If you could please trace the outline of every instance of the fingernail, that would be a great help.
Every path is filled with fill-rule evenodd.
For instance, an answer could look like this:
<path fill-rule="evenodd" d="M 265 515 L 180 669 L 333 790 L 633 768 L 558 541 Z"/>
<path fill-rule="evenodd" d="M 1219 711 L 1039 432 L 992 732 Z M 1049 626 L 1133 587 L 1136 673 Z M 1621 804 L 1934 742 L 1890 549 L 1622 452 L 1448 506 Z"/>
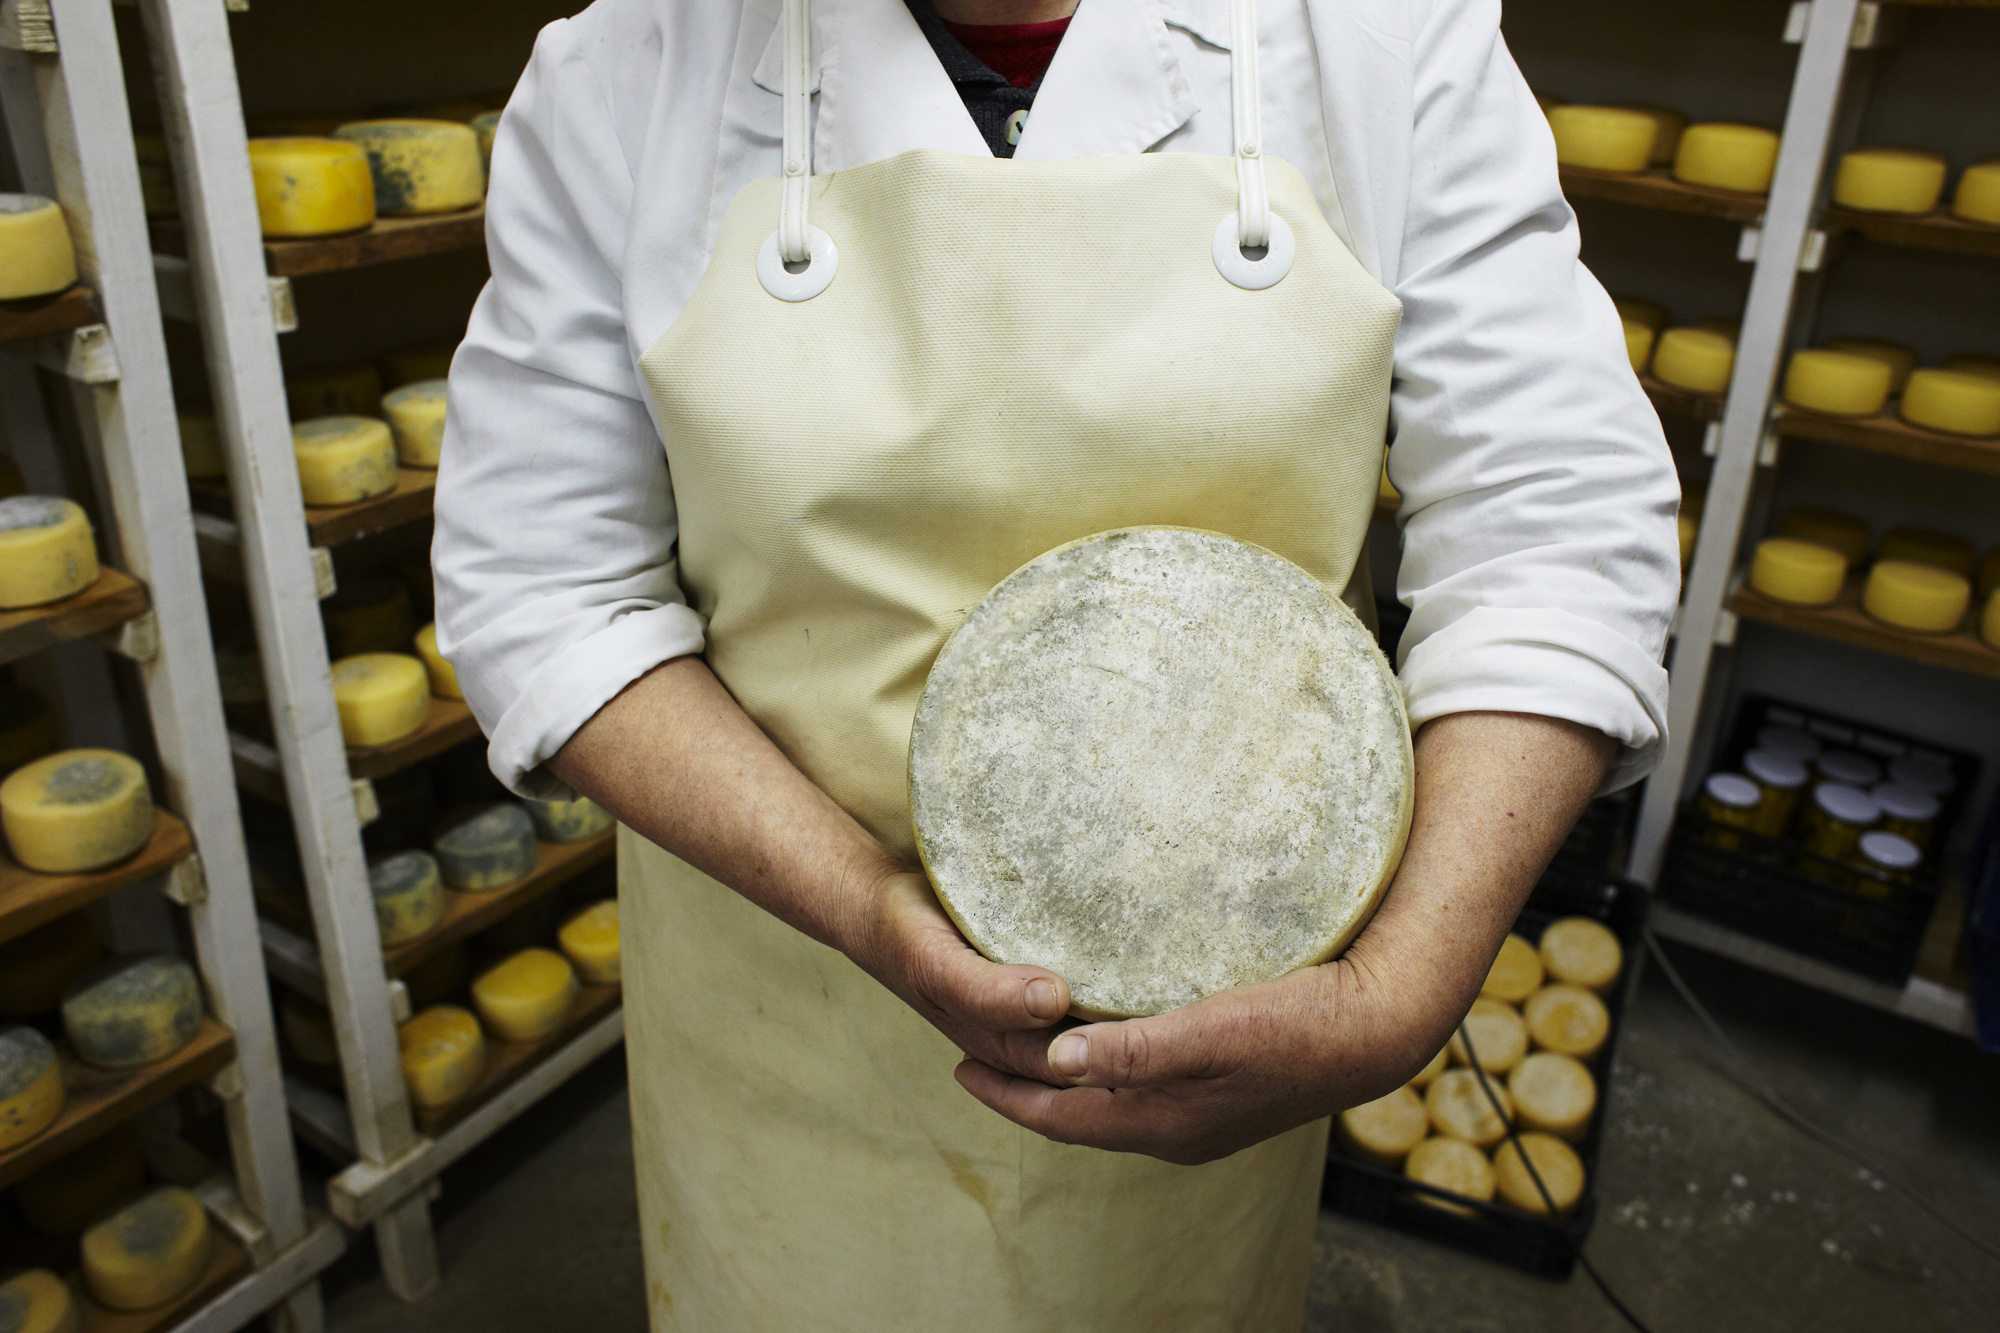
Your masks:
<path fill-rule="evenodd" d="M 1072 1033 L 1059 1038 L 1050 1048 L 1049 1061 L 1052 1069 L 1066 1077 L 1075 1078 L 1085 1075 L 1089 1068 L 1088 1041 L 1083 1035 Z"/>
<path fill-rule="evenodd" d="M 1053 1020 L 1062 1016 L 1058 992 L 1052 980 L 1037 978 L 1029 982 L 1026 987 L 1025 998 L 1026 1007 L 1031 1016 L 1043 1020 Z"/>

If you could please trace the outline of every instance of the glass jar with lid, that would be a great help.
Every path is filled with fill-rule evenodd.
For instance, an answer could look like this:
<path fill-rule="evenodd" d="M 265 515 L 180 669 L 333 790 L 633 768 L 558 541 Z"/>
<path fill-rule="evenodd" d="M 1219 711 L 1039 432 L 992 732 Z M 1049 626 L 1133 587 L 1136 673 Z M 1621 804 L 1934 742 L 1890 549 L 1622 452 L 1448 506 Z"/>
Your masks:
<path fill-rule="evenodd" d="M 1914 843 L 1898 834 L 1878 829 L 1861 834 L 1857 844 L 1855 862 L 1859 873 L 1854 876 L 1853 884 L 1857 893 L 1870 898 L 1885 899 L 1891 897 L 1896 889 L 1911 884 L 1922 859 L 1922 852 Z"/>
<path fill-rule="evenodd" d="M 1880 807 L 1867 792 L 1855 787 L 1833 782 L 1820 782 L 1813 790 L 1811 799 L 1802 814 L 1800 824 L 1801 841 L 1806 851 L 1828 861 L 1847 861 L 1855 855 L 1860 835 L 1874 826 L 1880 818 Z"/>
<path fill-rule="evenodd" d="M 1882 765 L 1868 756 L 1853 750 L 1834 749 L 1822 752 L 1813 763 L 1814 770 L 1821 781 L 1840 784 L 1865 791 L 1883 779 Z"/>
<path fill-rule="evenodd" d="M 1703 832 L 1703 841 L 1730 851 L 1741 847 L 1741 837 L 1727 829 L 1756 830 L 1762 792 L 1754 781 L 1738 773 L 1716 772 L 1706 778 L 1696 806 L 1715 826 Z"/>
<path fill-rule="evenodd" d="M 1753 826 L 1756 831 L 1768 837 L 1781 837 L 1790 824 L 1799 800 L 1810 779 L 1805 762 L 1780 752 L 1759 748 L 1744 754 L 1742 770 L 1760 789 L 1759 805 Z"/>
<path fill-rule="evenodd" d="M 1882 809 L 1882 829 L 1906 839 L 1922 851 L 1929 847 L 1935 824 L 1941 809 L 1941 801 L 1936 795 L 1892 781 L 1876 784 L 1870 793 Z"/>

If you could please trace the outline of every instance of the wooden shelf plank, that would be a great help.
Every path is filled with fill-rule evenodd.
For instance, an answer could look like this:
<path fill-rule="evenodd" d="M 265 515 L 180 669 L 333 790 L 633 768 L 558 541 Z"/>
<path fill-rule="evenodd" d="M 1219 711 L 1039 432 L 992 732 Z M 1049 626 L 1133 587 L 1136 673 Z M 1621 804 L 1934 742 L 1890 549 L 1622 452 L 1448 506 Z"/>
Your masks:
<path fill-rule="evenodd" d="M 1948 434 L 1913 425 L 1888 412 L 1865 418 L 1845 418 L 1820 415 L 1778 404 L 1773 420 L 1779 435 L 1841 445 L 1969 471 L 2000 473 L 2000 437 L 1972 437 Z"/>
<path fill-rule="evenodd" d="M 1859 584 L 1852 584 L 1837 603 L 1822 607 L 1800 607 L 1774 601 L 1745 586 L 1731 599 L 1730 608 L 1740 617 L 1944 668 L 2000 679 L 2000 652 L 1994 651 L 1963 627 L 1949 634 L 1922 634 L 1886 626 L 1867 616 L 1859 607 Z"/>
<path fill-rule="evenodd" d="M 146 845 L 124 862 L 92 873 L 48 874 L 27 870 L 0 853 L 0 943 L 9 940 L 90 903 L 124 885 L 163 872 L 185 859 L 193 849 L 187 826 L 175 816 L 156 809 L 153 834 Z"/>
<path fill-rule="evenodd" d="M 1829 206 L 1820 220 L 1825 231 L 1850 231 L 1882 244 L 1966 254 L 2000 257 L 2000 227 L 1960 220 L 1941 209 L 1925 215 L 1871 213 Z"/>
<path fill-rule="evenodd" d="M 1719 420 L 1723 414 L 1725 399 L 1721 394 L 1706 394 L 1680 388 L 1659 380 L 1648 373 L 1642 373 L 1639 378 L 1645 390 L 1659 412 L 1704 421 Z"/>
<path fill-rule="evenodd" d="M 78 1302 L 80 1319 L 76 1333 L 162 1333 L 175 1328 L 187 1317 L 223 1292 L 250 1270 L 251 1262 L 246 1250 L 225 1227 L 217 1223 L 210 1228 L 216 1240 L 209 1264 L 201 1279 L 180 1296 L 163 1305 L 140 1311 L 112 1311 L 83 1296 Z M 84 1290 L 79 1276 L 69 1279 L 81 1295 Z"/>
<path fill-rule="evenodd" d="M 484 203 L 456 212 L 407 217 L 380 218 L 366 229 L 330 236 L 300 239 L 264 239 L 262 247 L 266 270 L 271 276 L 288 277 L 353 269 L 392 261 L 467 250 L 485 250 Z M 166 254 L 186 255 L 186 233 L 177 219 L 154 222 L 154 246 Z"/>
<path fill-rule="evenodd" d="M 580 842 L 566 844 L 538 843 L 536 865 L 527 876 L 499 889 L 479 894 L 447 890 L 447 911 L 437 926 L 421 937 L 384 949 L 387 974 L 395 978 L 408 974 L 438 952 L 543 897 L 586 870 L 608 859 L 615 852 L 615 827 Z"/>
<path fill-rule="evenodd" d="M 539 1041 L 522 1043 L 488 1042 L 486 1070 L 475 1088 L 459 1101 L 440 1108 L 414 1108 L 417 1132 L 433 1138 L 451 1128 L 531 1070 L 539 1062 L 567 1044 L 619 1006 L 622 994 L 620 984 L 582 986 L 565 1022 L 559 1029 Z"/>
<path fill-rule="evenodd" d="M 186 1046 L 166 1057 L 135 1069 L 112 1071 L 85 1066 L 59 1047 L 68 1100 L 59 1118 L 38 1136 L 0 1155 L 0 1188 L 5 1188 L 41 1166 L 105 1132 L 175 1092 L 216 1073 L 235 1057 L 234 1037 L 228 1029 L 205 1015 L 200 1030 Z"/>
<path fill-rule="evenodd" d="M 328 548 L 357 540 L 431 517 L 436 474 L 435 470 L 398 467 L 396 487 L 385 494 L 345 506 L 306 506 L 304 511 L 311 545 Z M 226 486 L 219 479 L 190 482 L 190 493 L 195 509 L 234 521 L 233 501 Z"/>
<path fill-rule="evenodd" d="M 349 747 L 347 752 L 350 775 L 356 778 L 375 778 L 384 777 L 480 735 L 478 725 L 465 702 L 434 697 L 430 698 L 430 713 L 424 725 L 409 735 L 384 745 L 372 747 Z"/>
<path fill-rule="evenodd" d="M 151 605 L 145 587 L 120 571 L 104 565 L 95 584 L 73 596 L 43 606 L 0 612 L 0 662 L 10 662 L 60 644 L 113 628 L 145 613 Z"/>
<path fill-rule="evenodd" d="M 1747 223 L 1759 220 L 1765 211 L 1765 196 L 1682 183 L 1663 168 L 1639 173 L 1618 173 L 1563 167 L 1558 170 L 1564 192 L 1570 198 L 1591 198 L 1646 208 Z"/>
<path fill-rule="evenodd" d="M 54 295 L 0 303 L 0 342 L 43 336 L 101 322 L 102 318 L 94 292 L 87 287 L 76 285 Z"/>

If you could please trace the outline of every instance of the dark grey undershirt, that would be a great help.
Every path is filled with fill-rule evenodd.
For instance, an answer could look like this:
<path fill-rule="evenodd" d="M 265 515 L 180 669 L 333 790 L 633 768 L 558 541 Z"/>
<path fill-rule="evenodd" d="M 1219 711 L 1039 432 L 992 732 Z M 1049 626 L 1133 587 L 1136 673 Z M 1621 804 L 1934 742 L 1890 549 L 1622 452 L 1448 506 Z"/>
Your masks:
<path fill-rule="evenodd" d="M 998 157 L 1011 158 L 1014 148 L 1007 138 L 1008 123 L 1017 111 L 1024 113 L 1030 108 L 1042 79 L 1026 90 L 1014 87 L 1007 79 L 984 64 L 949 32 L 933 11 L 930 0 L 905 0 L 992 152 Z"/>

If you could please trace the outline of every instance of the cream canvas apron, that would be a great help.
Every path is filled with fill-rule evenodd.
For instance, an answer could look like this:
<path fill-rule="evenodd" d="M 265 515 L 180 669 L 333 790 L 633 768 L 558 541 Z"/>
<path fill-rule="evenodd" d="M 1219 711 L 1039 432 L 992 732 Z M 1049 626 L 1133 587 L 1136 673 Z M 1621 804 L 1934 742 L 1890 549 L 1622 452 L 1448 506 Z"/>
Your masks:
<path fill-rule="evenodd" d="M 708 662 L 740 703 L 798 766 L 896 853 L 915 862 L 905 777 L 910 724 L 932 659 L 969 608 L 1010 571 L 1057 544 L 1125 524 L 1176 524 L 1223 531 L 1288 556 L 1339 594 L 1352 577 L 1378 484 L 1398 305 L 1343 247 L 1298 172 L 1256 155 L 1254 16 L 1237 0 L 1235 161 L 1187 154 L 1018 162 L 921 151 L 814 178 L 808 152 L 804 0 L 788 0 L 785 178 L 750 185 L 731 204 L 705 277 L 678 320 L 641 358 L 672 468 L 685 590 L 708 621 Z M 953 1044 L 854 966 L 627 830 L 620 845 L 628 1052 L 650 1310 L 656 1330 L 1292 1330 L 1302 1318 L 1326 1132 L 1323 1121 L 1198 1168 L 1048 1142 L 986 1110 L 955 1083 Z"/>

